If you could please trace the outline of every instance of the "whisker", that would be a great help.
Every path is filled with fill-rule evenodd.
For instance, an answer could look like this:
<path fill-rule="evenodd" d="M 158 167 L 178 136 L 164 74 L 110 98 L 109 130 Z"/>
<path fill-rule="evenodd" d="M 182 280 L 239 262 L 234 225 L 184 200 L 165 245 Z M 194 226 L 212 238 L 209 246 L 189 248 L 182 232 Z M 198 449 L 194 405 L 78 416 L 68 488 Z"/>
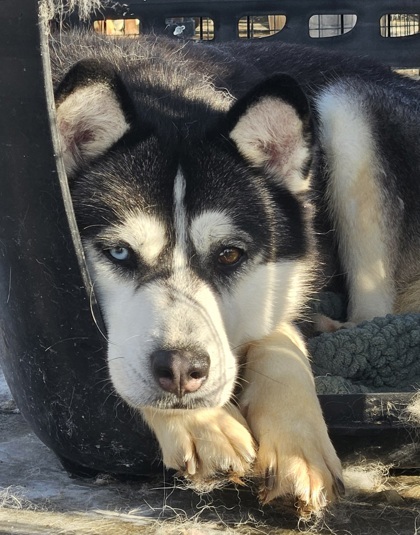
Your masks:
<path fill-rule="evenodd" d="M 97 319 L 95 314 L 94 305 L 96 301 L 94 297 L 94 285 L 93 282 L 90 288 L 89 298 L 89 302 L 91 315 L 94 321 L 95 325 L 99 332 L 105 340 L 109 343 L 109 340 L 106 334 L 102 330 L 100 325 Z"/>

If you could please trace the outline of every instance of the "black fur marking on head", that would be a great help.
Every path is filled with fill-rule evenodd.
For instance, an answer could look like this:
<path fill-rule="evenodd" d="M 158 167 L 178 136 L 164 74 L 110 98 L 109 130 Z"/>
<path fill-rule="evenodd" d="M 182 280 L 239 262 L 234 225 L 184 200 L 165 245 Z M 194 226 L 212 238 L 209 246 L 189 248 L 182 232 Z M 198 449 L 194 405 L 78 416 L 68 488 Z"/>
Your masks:
<path fill-rule="evenodd" d="M 181 156 L 181 164 L 186 182 L 185 200 L 188 213 L 193 217 L 207 210 L 222 211 L 229 215 L 234 225 L 245 230 L 253 239 L 246 247 L 251 257 L 260 254 L 267 261 L 301 258 L 308 253 L 307 224 L 300 201 L 285 188 L 255 171 L 236 150 L 232 150 L 232 146 L 220 139 L 200 143 Z"/>

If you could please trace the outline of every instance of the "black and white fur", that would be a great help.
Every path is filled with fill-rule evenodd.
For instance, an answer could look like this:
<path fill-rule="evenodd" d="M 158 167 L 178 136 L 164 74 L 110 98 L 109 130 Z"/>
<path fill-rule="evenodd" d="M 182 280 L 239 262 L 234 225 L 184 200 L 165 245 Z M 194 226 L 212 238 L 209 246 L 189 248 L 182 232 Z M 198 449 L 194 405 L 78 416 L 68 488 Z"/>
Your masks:
<path fill-rule="evenodd" d="M 165 464 L 181 471 L 200 488 L 222 474 L 234 481 L 251 472 L 261 479 L 261 497 L 264 502 L 289 493 L 298 497 L 303 508 L 317 511 L 342 490 L 340 463 L 329 440 L 316 395 L 304 340 L 294 325 L 325 274 L 344 273 L 349 297 L 349 322 L 356 322 L 395 311 L 419 310 L 420 295 L 418 259 L 419 239 L 419 150 L 415 139 L 420 121 L 417 84 L 373 63 L 278 43 L 235 43 L 211 46 L 150 38 L 110 40 L 101 36 L 72 34 L 52 43 L 52 62 L 56 88 L 57 121 L 78 224 L 91 274 L 107 326 L 109 375 L 116 390 L 130 405 L 140 410 L 159 440 Z M 230 403 L 239 378 L 238 408 Z"/>

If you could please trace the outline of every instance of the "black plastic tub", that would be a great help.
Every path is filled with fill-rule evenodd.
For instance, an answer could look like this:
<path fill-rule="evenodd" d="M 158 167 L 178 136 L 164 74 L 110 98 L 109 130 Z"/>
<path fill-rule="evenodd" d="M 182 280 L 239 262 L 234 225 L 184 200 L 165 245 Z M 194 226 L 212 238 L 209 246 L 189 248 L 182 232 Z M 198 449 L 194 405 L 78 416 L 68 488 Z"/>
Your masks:
<path fill-rule="evenodd" d="M 151 461 L 157 458 L 157 446 L 140 420 L 114 395 L 108 380 L 104 333 L 99 311 L 92 295 L 88 295 L 83 255 L 74 221 L 65 177 L 55 160 L 49 114 L 53 106 L 52 93 L 49 87 L 45 91 L 41 37 L 38 24 L 38 6 L 36 1 L 1 0 L 0 61 L 1 65 L 0 98 L 1 114 L 0 143 L 1 176 L 0 207 L 1 219 L 0 260 L 0 355 L 4 374 L 19 408 L 39 438 L 64 460 L 99 471 L 146 474 L 153 470 Z"/>
<path fill-rule="evenodd" d="M 52 93 L 48 76 L 44 77 L 43 62 L 47 60 L 45 37 L 40 33 L 38 23 L 38 4 L 36 0 L 0 0 L 0 118 L 0 159 L 1 179 L 0 202 L 1 223 L 0 236 L 0 359 L 7 381 L 22 413 L 40 439 L 60 457 L 67 468 L 84 473 L 107 472 L 121 474 L 146 475 L 158 469 L 158 447 L 138 417 L 113 393 L 107 374 L 105 332 L 94 296 L 89 294 L 88 275 L 84 265 L 82 249 L 75 225 L 65 176 L 54 155 L 55 130 L 50 124 L 49 114 L 53 108 Z M 346 443 L 347 437 L 357 437 L 363 443 L 383 443 L 384 437 L 405 441 L 410 434 L 396 415 L 411 400 L 411 394 L 374 394 L 363 395 L 319 396 L 333 438 L 339 446 Z M 124 16 L 143 13 L 146 27 L 163 16 L 213 16 L 225 37 L 231 36 L 230 25 L 221 23 L 221 7 L 237 21 L 243 12 L 273 12 L 275 2 L 224 2 L 133 2 L 125 8 Z M 318 12 L 334 13 L 335 3 L 323 1 Z M 420 47 L 417 39 L 414 47 L 407 47 L 412 59 Z M 355 6 L 378 5 L 378 1 L 368 3 L 356 1 Z M 307 9 L 314 3 L 292 1 Z M 105 13 L 115 19 L 122 13 Z M 415 3 L 420 13 L 420 2 L 410 2 L 411 9 Z M 290 12 L 297 17 L 297 7 Z"/>

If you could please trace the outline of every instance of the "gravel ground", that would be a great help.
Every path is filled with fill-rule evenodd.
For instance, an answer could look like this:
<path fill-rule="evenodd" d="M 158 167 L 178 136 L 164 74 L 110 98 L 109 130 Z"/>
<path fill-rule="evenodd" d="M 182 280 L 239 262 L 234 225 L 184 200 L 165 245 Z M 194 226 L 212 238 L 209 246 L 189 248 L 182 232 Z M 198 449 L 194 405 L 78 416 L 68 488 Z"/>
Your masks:
<path fill-rule="evenodd" d="M 301 533 L 368 535 L 372 534 L 391 535 L 420 535 L 420 477 L 413 475 L 387 475 L 387 466 L 367 462 L 364 454 L 353 451 L 345 456 L 347 497 L 330 511 L 322 521 L 307 524 L 298 520 L 294 513 L 293 504 L 283 503 L 261 508 L 250 490 L 230 488 L 200 497 L 164 474 L 158 475 L 154 480 L 122 482 L 103 475 L 92 479 L 79 479 L 70 477 L 53 454 L 31 431 L 12 401 L 5 380 L 0 374 L 0 535 L 18 534 L 23 535 L 96 535 L 155 534 L 204 535 L 216 533 L 286 535 Z M 406 445 L 408 453 L 418 452 L 413 442 Z"/>

